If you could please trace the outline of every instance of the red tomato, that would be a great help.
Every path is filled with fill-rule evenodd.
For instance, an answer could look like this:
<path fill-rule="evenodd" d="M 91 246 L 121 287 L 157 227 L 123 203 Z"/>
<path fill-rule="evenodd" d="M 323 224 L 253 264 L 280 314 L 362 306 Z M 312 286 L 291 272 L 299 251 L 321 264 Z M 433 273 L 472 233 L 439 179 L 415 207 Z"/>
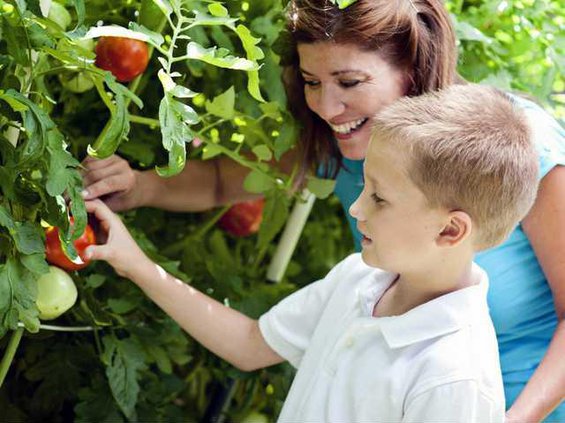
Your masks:
<path fill-rule="evenodd" d="M 244 237 L 256 233 L 259 229 L 262 220 L 262 216 L 264 205 L 264 199 L 259 199 L 236 204 L 229 208 L 227 212 L 219 219 L 219 226 L 227 232 L 237 237 Z"/>
<path fill-rule="evenodd" d="M 46 229 L 46 260 L 52 264 L 68 271 L 72 271 L 81 269 L 85 267 L 89 264 L 89 260 L 82 260 L 84 251 L 87 247 L 96 243 L 95 235 L 91 226 L 87 225 L 85 230 L 83 233 L 74 243 L 75 248 L 80 258 L 73 262 L 70 260 L 62 249 L 59 237 L 59 231 L 57 227 L 50 227 Z"/>
<path fill-rule="evenodd" d="M 95 63 L 99 68 L 110 71 L 116 78 L 119 82 L 128 82 L 132 80 L 146 69 L 149 59 L 149 54 L 147 45 L 143 41 L 121 37 L 101 37 L 98 42 L 95 49 L 96 55 L 96 59 Z"/>

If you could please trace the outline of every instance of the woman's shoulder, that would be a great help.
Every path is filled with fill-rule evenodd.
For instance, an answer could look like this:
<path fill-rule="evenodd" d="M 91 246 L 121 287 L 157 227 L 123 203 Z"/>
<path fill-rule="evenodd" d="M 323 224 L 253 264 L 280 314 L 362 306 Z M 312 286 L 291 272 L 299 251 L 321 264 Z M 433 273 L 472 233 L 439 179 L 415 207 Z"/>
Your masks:
<path fill-rule="evenodd" d="M 515 94 L 508 94 L 514 102 L 524 113 L 528 121 L 531 130 L 534 143 L 540 159 L 540 178 L 544 176 L 556 165 L 565 165 L 565 131 L 559 122 L 538 104 L 531 100 Z"/>

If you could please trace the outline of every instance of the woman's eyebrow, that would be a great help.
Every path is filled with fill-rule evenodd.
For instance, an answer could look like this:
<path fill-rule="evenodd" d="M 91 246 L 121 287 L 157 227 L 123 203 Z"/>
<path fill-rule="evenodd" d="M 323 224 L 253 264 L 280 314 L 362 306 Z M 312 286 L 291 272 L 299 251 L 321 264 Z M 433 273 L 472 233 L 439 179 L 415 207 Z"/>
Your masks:
<path fill-rule="evenodd" d="M 350 73 L 361 74 L 365 75 L 365 74 L 362 70 L 352 69 L 342 69 L 344 70 L 340 70 L 332 72 L 331 73 L 330 75 L 334 76 L 338 76 L 342 74 L 346 74 Z M 311 73 L 302 68 L 300 68 L 301 73 L 311 76 L 315 75 Z"/>

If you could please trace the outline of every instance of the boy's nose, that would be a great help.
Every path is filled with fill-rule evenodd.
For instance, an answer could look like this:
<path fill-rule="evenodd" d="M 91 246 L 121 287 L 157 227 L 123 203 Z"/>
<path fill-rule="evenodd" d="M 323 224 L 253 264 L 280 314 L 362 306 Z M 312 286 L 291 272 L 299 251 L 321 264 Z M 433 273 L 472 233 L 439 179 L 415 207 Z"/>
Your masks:
<path fill-rule="evenodd" d="M 361 209 L 361 196 L 359 196 L 353 203 L 350 207 L 349 210 L 349 214 L 354 218 L 359 221 L 363 221 L 364 219 Z"/>

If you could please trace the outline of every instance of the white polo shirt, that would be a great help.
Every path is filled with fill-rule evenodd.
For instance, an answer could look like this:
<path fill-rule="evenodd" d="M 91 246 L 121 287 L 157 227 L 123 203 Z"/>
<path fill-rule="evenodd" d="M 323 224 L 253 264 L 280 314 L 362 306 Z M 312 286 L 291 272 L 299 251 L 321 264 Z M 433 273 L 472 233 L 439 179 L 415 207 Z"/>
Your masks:
<path fill-rule="evenodd" d="M 372 318 L 373 306 L 397 276 L 365 265 L 359 253 L 350 256 L 337 265 L 326 277 L 296 292 L 279 303 L 260 318 L 259 325 L 266 342 L 298 370 L 279 418 L 281 422 L 452 422 L 504 422 L 504 396 L 495 334 L 488 312 L 486 298 L 488 279 L 485 272 L 476 265 L 472 268 L 480 277 L 480 283 L 445 295 L 419 306 L 400 316 Z"/>

